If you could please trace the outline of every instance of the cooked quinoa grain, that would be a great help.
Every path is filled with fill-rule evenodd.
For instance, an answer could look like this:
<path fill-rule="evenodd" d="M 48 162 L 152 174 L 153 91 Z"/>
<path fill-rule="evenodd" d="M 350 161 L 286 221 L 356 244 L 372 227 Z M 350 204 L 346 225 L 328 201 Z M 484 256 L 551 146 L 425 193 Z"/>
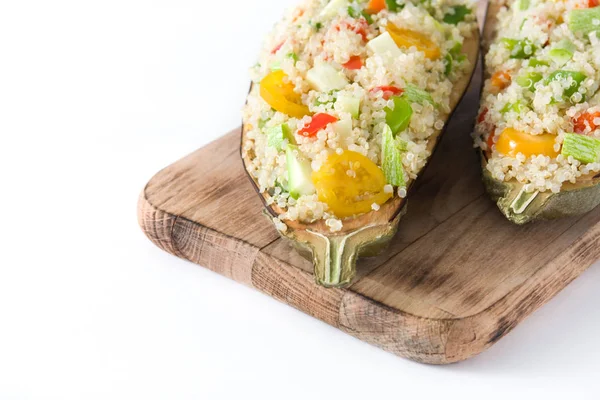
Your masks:
<path fill-rule="evenodd" d="M 251 69 L 252 87 L 243 111 L 245 138 L 242 149 L 248 171 L 271 206 L 275 206 L 283 211 L 278 220 L 309 222 L 324 219 L 332 232 L 342 229 L 344 218 L 378 209 L 396 194 L 405 197 L 409 183 L 415 179 L 431 155 L 428 146 L 429 139 L 442 130 L 450 110 L 449 100 L 455 82 L 466 74 L 471 68 L 461 50 L 464 41 L 474 33 L 475 17 L 469 6 L 455 0 L 422 2 L 398 0 L 396 4 L 390 1 L 306 0 L 289 12 L 267 39 L 256 65 Z"/>

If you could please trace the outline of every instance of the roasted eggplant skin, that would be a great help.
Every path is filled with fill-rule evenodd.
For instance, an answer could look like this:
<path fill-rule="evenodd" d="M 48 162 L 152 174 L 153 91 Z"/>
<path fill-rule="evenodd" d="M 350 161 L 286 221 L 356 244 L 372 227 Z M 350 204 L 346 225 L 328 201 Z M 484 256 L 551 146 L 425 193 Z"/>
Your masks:
<path fill-rule="evenodd" d="M 559 193 L 545 192 L 539 192 L 527 193 L 524 189 L 524 185 L 516 181 L 502 182 L 493 178 L 483 165 L 483 181 L 489 195 L 507 219 L 517 225 L 521 225 L 538 220 L 549 220 L 585 214 L 600 205 L 600 180 L 597 176 L 590 180 L 573 184 L 565 184 Z"/>

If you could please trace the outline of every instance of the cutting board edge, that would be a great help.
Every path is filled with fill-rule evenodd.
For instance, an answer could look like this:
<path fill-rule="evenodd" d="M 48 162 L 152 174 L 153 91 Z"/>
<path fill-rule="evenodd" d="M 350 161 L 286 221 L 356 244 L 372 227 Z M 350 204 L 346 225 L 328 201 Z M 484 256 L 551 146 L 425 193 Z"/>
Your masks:
<path fill-rule="evenodd" d="M 257 247 L 156 207 L 147 199 L 145 188 L 138 201 L 138 222 L 145 235 L 159 248 L 178 257 L 197 264 L 262 292 L 357 338 L 401 357 L 428 364 L 450 364 L 474 357 L 487 349 L 508 333 L 530 314 L 544 304 L 594 262 L 577 269 L 573 276 L 553 283 L 554 290 L 546 291 L 546 296 L 541 296 L 537 293 L 528 300 L 518 298 L 519 287 L 493 305 L 477 314 L 462 318 L 432 318 L 417 316 L 386 305 L 348 289 L 326 289 L 315 285 L 311 275 L 301 270 L 264 253 Z M 214 242 L 229 243 L 229 247 L 213 247 Z M 208 240 L 212 244 L 205 247 Z"/>

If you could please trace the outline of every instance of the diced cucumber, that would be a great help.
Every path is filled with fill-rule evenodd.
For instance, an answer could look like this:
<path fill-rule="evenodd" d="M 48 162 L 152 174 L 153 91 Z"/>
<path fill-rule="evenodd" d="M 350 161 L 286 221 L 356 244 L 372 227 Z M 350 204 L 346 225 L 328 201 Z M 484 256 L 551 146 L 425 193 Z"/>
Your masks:
<path fill-rule="evenodd" d="M 295 144 L 295 142 L 291 131 L 288 125 L 286 123 L 273 127 L 267 129 L 265 133 L 267 136 L 267 141 L 269 146 L 277 149 L 278 150 L 282 150 L 286 148 L 288 144 Z"/>
<path fill-rule="evenodd" d="M 444 65 L 444 74 L 448 77 L 451 73 L 453 69 L 453 59 L 451 55 L 450 54 L 446 54 L 444 57 L 443 61 Z"/>
<path fill-rule="evenodd" d="M 337 134 L 340 140 L 340 144 L 346 144 L 346 139 L 351 138 L 353 126 L 352 117 L 346 116 L 341 119 L 332 125 L 333 129 Z"/>
<path fill-rule="evenodd" d="M 376 54 L 384 56 L 386 55 L 390 55 L 395 58 L 395 57 L 399 57 L 402 55 L 402 51 L 398 47 L 395 42 L 392 38 L 389 32 L 385 32 L 372 40 L 367 44 L 367 47 Z"/>
<path fill-rule="evenodd" d="M 323 9 L 319 15 L 319 18 L 324 19 L 329 19 L 334 17 L 338 14 L 339 10 L 343 8 L 345 9 L 349 6 L 349 2 L 346 0 L 331 0 Z"/>
<path fill-rule="evenodd" d="M 570 78 L 572 79 L 572 83 L 570 87 L 564 90 L 562 99 L 556 99 L 557 101 L 564 100 L 567 98 L 571 98 L 578 90 L 582 82 L 586 79 L 586 75 L 582 73 L 577 71 L 557 70 L 551 74 L 546 80 L 546 85 L 553 81 L 567 80 Z M 585 97 L 583 95 L 581 101 L 584 101 Z"/>
<path fill-rule="evenodd" d="M 405 187 L 406 183 L 402 161 L 402 157 L 400 149 L 398 147 L 391 128 L 386 125 L 383 132 L 382 139 L 382 169 L 388 184 L 399 187 Z"/>
<path fill-rule="evenodd" d="M 350 113 L 353 118 L 358 118 L 360 113 L 361 99 L 353 96 L 340 94 L 337 99 L 335 107 L 338 111 Z"/>
<path fill-rule="evenodd" d="M 562 66 L 572 59 L 574 53 L 576 49 L 574 44 L 567 40 L 562 40 L 555 46 L 549 51 L 548 55 L 552 61 L 560 67 Z"/>
<path fill-rule="evenodd" d="M 517 39 L 503 38 L 501 40 L 504 45 L 510 52 L 510 57 L 516 59 L 525 59 L 530 58 L 534 54 L 538 47 L 532 42 L 528 39 L 518 40 Z"/>
<path fill-rule="evenodd" d="M 312 181 L 312 168 L 309 160 L 302 156 L 297 146 L 293 145 L 288 145 L 286 151 L 288 183 L 288 189 L 291 196 L 296 199 L 303 195 L 309 195 L 314 194 L 316 190 Z"/>
<path fill-rule="evenodd" d="M 456 25 L 461 22 L 464 21 L 465 17 L 471 13 L 471 9 L 464 5 L 459 5 L 452 7 L 453 12 L 447 14 L 442 18 L 445 23 Z"/>
<path fill-rule="evenodd" d="M 532 91 L 535 91 L 535 87 L 534 85 L 538 82 L 542 80 L 543 76 L 540 72 L 527 72 L 521 75 L 516 78 L 516 82 L 522 87 L 528 88 Z"/>
<path fill-rule="evenodd" d="M 391 99 L 394 103 L 394 108 L 393 110 L 387 107 L 385 108 L 386 116 L 386 122 L 391 129 L 393 136 L 407 129 L 410 123 L 412 117 L 413 111 L 411 105 L 409 101 L 402 97 L 396 96 L 392 96 Z"/>
<path fill-rule="evenodd" d="M 568 25 L 570 30 L 574 33 L 580 33 L 586 36 L 593 32 L 600 30 L 600 7 L 593 7 L 595 8 L 579 9 L 575 9 L 570 12 Z"/>
<path fill-rule="evenodd" d="M 565 134 L 561 154 L 566 157 L 570 156 L 584 163 L 600 162 L 600 140 L 592 137 L 576 134 L 572 134 Z"/>
<path fill-rule="evenodd" d="M 436 106 L 436 104 L 433 100 L 432 96 L 427 92 L 411 84 L 407 84 L 403 89 L 403 97 L 407 100 L 412 103 L 424 104 L 426 101 L 432 105 Z"/>
<path fill-rule="evenodd" d="M 348 81 L 343 73 L 335 68 L 331 65 L 324 62 L 317 62 L 313 68 L 308 71 L 306 76 L 309 83 L 314 89 L 323 92 L 328 92 L 334 90 L 339 90 L 345 87 L 348 83 Z"/>
<path fill-rule="evenodd" d="M 365 19 L 369 25 L 373 24 L 374 21 L 372 16 L 368 13 L 366 11 L 362 11 L 361 14 Z"/>

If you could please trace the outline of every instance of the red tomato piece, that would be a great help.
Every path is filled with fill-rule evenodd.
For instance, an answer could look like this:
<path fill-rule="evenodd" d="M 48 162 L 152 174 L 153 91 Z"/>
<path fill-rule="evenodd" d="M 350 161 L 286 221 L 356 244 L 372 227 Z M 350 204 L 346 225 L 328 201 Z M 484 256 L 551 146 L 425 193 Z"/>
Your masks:
<path fill-rule="evenodd" d="M 305 137 L 312 137 L 316 135 L 319 131 L 327 127 L 331 123 L 337 122 L 339 120 L 336 117 L 325 113 L 318 113 L 313 116 L 311 122 L 297 133 Z"/>
<path fill-rule="evenodd" d="M 489 111 L 487 107 L 485 107 L 480 114 L 477 119 L 478 123 L 483 123 L 485 120 L 486 116 L 488 112 Z"/>
<path fill-rule="evenodd" d="M 339 32 L 342 29 L 350 30 L 362 36 L 363 41 L 367 41 L 367 32 L 369 25 L 365 18 L 361 17 L 360 19 L 355 20 L 351 22 L 344 21 L 335 27 Z"/>
<path fill-rule="evenodd" d="M 395 96 L 401 95 L 403 92 L 403 90 L 394 86 L 379 86 L 381 87 L 376 87 L 371 90 L 372 93 L 375 93 L 379 91 L 383 91 L 383 98 L 387 100 L 389 100 L 390 97 Z"/>
<path fill-rule="evenodd" d="M 593 121 L 597 118 L 600 118 L 600 112 L 596 112 L 592 113 L 588 112 L 584 112 L 584 113 L 577 117 L 573 119 L 574 129 L 576 133 L 584 133 L 588 125 L 592 131 L 597 129 L 599 126 Z"/>
<path fill-rule="evenodd" d="M 343 65 L 344 68 L 351 70 L 358 70 L 362 68 L 363 64 L 362 60 L 360 56 L 352 56 L 348 62 L 344 64 Z"/>
<path fill-rule="evenodd" d="M 282 48 L 285 43 L 285 41 L 282 42 L 274 48 L 271 52 L 271 54 L 275 54 Z"/>

